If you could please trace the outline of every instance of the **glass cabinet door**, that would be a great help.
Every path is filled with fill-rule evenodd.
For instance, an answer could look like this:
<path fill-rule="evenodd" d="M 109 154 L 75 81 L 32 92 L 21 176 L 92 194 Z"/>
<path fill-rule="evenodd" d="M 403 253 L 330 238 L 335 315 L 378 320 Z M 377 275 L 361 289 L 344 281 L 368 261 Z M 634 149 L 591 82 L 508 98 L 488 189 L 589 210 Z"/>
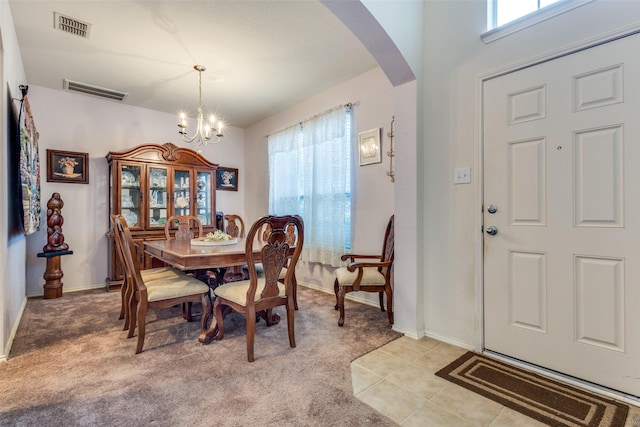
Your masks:
<path fill-rule="evenodd" d="M 129 227 L 134 228 L 141 226 L 141 202 L 142 198 L 141 189 L 141 176 L 142 166 L 123 164 L 120 171 L 121 189 L 120 212 L 124 217 Z"/>
<path fill-rule="evenodd" d="M 212 173 L 203 171 L 196 171 L 196 208 L 197 216 L 203 226 L 208 225 L 214 225 L 215 215 L 212 206 L 213 186 Z"/>
<path fill-rule="evenodd" d="M 167 186 L 168 184 L 168 174 L 166 168 L 156 167 L 149 167 L 149 176 L 148 183 L 149 189 L 148 202 L 149 206 L 148 215 L 148 221 L 149 227 L 164 227 L 168 216 L 167 212 L 168 202 Z"/>
<path fill-rule="evenodd" d="M 191 175 L 189 170 L 183 170 L 175 169 L 173 173 L 174 175 L 174 197 L 173 201 L 174 205 L 174 215 L 191 215 L 190 207 L 191 203 L 190 189 L 191 183 Z"/>

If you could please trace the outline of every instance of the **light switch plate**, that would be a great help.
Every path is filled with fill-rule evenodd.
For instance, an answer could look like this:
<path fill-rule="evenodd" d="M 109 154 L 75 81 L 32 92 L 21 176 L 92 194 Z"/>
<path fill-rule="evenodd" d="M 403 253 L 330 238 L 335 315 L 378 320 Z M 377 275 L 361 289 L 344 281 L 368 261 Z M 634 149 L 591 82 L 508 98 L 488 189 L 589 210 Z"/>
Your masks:
<path fill-rule="evenodd" d="M 471 168 L 469 167 L 465 167 L 461 168 L 455 168 L 454 171 L 454 184 L 467 184 L 471 182 Z"/>

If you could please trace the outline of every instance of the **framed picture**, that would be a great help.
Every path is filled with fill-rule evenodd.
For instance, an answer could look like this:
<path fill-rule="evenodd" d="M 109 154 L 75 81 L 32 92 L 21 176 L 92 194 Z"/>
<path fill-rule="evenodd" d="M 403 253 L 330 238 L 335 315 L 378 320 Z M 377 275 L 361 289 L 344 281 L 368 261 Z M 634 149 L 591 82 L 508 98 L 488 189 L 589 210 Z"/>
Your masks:
<path fill-rule="evenodd" d="M 224 167 L 219 166 L 216 172 L 216 189 L 220 190 L 233 191 L 238 191 L 238 169 L 234 168 L 230 168 Z"/>
<path fill-rule="evenodd" d="M 88 153 L 53 150 L 47 149 L 47 181 L 50 182 L 76 183 L 89 184 L 88 167 Z"/>
<path fill-rule="evenodd" d="M 366 131 L 358 133 L 359 163 L 361 166 L 370 164 L 381 163 L 382 159 L 381 158 L 380 127 Z"/>

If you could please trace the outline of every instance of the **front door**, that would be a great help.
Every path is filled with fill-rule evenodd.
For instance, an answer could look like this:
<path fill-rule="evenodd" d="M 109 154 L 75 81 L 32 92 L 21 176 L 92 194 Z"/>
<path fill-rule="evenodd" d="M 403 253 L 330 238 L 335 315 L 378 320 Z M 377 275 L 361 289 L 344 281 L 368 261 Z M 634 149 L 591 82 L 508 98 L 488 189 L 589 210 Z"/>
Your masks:
<path fill-rule="evenodd" d="M 640 397 L 640 54 L 640 36 L 630 36 L 489 80 L 484 83 L 483 153 L 484 171 L 484 321 L 486 349 Z"/>

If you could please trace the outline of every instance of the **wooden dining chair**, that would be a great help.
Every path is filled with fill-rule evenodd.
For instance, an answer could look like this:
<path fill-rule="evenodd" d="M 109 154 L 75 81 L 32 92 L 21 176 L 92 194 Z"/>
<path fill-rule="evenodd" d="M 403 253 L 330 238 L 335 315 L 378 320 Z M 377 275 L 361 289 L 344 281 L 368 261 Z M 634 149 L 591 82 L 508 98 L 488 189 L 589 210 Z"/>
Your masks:
<path fill-rule="evenodd" d="M 200 221 L 196 216 L 190 215 L 175 215 L 168 218 L 164 228 L 165 238 L 168 240 L 185 240 L 189 241 L 195 238 L 204 236 L 203 227 Z M 204 269 L 200 269 L 198 270 L 186 270 L 185 273 L 190 275 L 212 286 L 212 280 L 208 270 Z M 183 308 L 190 317 L 191 304 L 186 304 L 184 308 Z"/>
<path fill-rule="evenodd" d="M 347 293 L 356 291 L 379 292 L 380 309 L 384 312 L 385 310 L 383 302 L 385 293 L 387 300 L 387 309 L 390 326 L 394 324 L 393 308 L 392 269 L 394 258 L 394 216 L 392 215 L 387 225 L 381 255 L 368 255 L 346 254 L 341 257 L 342 261 L 348 261 L 348 265 L 337 269 L 335 273 L 334 290 L 336 297 L 335 309 L 339 311 L 338 326 L 344 326 L 344 300 Z"/>
<path fill-rule="evenodd" d="M 256 239 L 261 242 L 263 241 L 267 241 L 272 230 L 270 224 L 263 224 L 262 228 L 256 235 Z M 290 246 L 294 245 L 297 239 L 295 227 L 290 224 L 285 233 L 285 239 Z M 295 310 L 298 310 L 297 289 L 297 281 L 294 268 L 293 275 L 293 293 Z M 287 271 L 287 266 L 284 267 L 280 274 L 279 279 L 283 284 Z M 264 274 L 262 264 L 258 263 L 256 267 L 259 277 Z M 248 270 L 245 272 L 248 278 Z"/>
<path fill-rule="evenodd" d="M 175 215 L 168 218 L 165 224 L 164 231 L 166 240 L 174 239 L 179 240 L 189 240 L 203 236 L 203 227 L 200 221 L 196 216 L 190 215 Z"/>
<path fill-rule="evenodd" d="M 121 250 L 125 263 L 125 273 L 135 295 L 129 307 L 130 323 L 128 338 L 132 337 L 137 325 L 138 335 L 136 354 L 140 353 L 143 349 L 146 331 L 146 316 L 149 309 L 159 309 L 171 307 L 176 305 L 201 301 L 202 305 L 201 327 L 202 331 L 206 331 L 208 322 L 211 316 L 211 305 L 209 297 L 209 287 L 205 284 L 191 276 L 182 273 L 174 277 L 167 277 L 147 282 L 142 277 L 139 264 L 134 258 L 136 254 L 131 233 L 123 216 L 117 215 L 114 219 L 114 226 L 120 236 Z"/>
<path fill-rule="evenodd" d="M 243 220 L 239 215 L 231 214 L 225 214 L 224 219 L 225 225 L 224 232 L 234 238 L 245 238 L 245 225 Z M 244 271 L 246 271 L 246 266 L 232 266 L 227 268 L 223 280 L 224 283 L 226 283 L 245 279 Z"/>
<path fill-rule="evenodd" d="M 286 310 L 287 325 L 290 347 L 295 348 L 293 278 L 296 264 L 301 253 L 304 239 L 304 225 L 302 219 L 296 215 L 286 216 L 265 216 L 256 221 L 251 228 L 247 236 L 245 249 L 250 279 L 221 285 L 215 289 L 214 316 L 217 324 L 214 339 L 221 340 L 224 336 L 224 318 L 225 308 L 245 314 L 246 324 L 246 334 L 247 356 L 249 362 L 254 362 L 254 343 L 258 313 L 262 313 L 269 327 L 280 318 L 273 315 L 272 309 L 279 306 L 285 306 Z M 263 244 L 261 251 L 261 261 L 265 272 L 264 277 L 258 278 L 255 265 L 258 260 L 254 258 L 253 251 L 254 241 L 265 223 L 271 226 L 271 232 Z M 287 230 L 294 227 L 297 238 L 293 248 L 287 241 Z M 289 267 L 282 283 L 279 279 L 281 271 L 288 265 Z"/>
<path fill-rule="evenodd" d="M 135 294 L 129 280 L 127 278 L 126 272 L 123 271 L 123 282 L 121 286 L 121 308 L 119 318 L 120 320 L 124 319 L 124 323 L 123 330 L 129 330 L 130 326 L 130 316 L 129 309 L 131 297 L 135 298 Z M 163 278 L 179 276 L 183 272 L 171 267 L 165 266 L 140 271 L 143 280 L 148 283 Z M 111 219 L 114 235 L 114 243 L 116 248 L 115 253 L 124 271 L 125 262 L 122 249 L 121 237 L 115 226 L 115 219 L 116 215 L 112 213 Z M 135 260 L 139 261 L 141 256 L 140 252 L 141 248 L 135 244 L 136 253 Z"/>
<path fill-rule="evenodd" d="M 225 227 L 225 233 L 233 237 L 237 237 L 244 238 L 245 234 L 245 225 L 243 219 L 239 215 L 231 214 L 225 214 L 224 219 L 226 224 Z"/>

